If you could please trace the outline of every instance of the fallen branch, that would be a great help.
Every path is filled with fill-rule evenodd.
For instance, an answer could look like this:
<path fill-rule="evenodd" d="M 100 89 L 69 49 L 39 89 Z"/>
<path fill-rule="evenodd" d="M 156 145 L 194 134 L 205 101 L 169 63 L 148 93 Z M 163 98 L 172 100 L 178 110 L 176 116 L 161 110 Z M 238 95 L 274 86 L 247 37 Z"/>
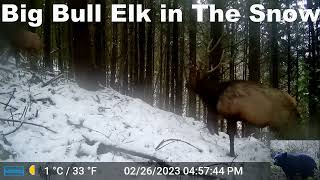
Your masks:
<path fill-rule="evenodd" d="M 100 134 L 104 136 L 108 139 L 111 138 L 109 137 L 105 134 L 97 130 L 95 130 L 91 128 L 87 127 L 83 125 L 83 122 L 80 122 L 80 124 L 75 124 L 73 123 L 69 120 L 67 120 L 67 124 L 68 124 L 75 127 L 76 128 L 80 129 L 81 128 L 87 129 L 87 130 L 95 132 Z"/>
<path fill-rule="evenodd" d="M 165 163 L 165 161 L 157 158 L 150 155 L 145 154 L 143 153 L 137 152 L 130 150 L 129 150 L 122 148 L 116 147 L 112 145 L 107 145 L 102 143 L 98 145 L 97 154 L 99 155 L 109 153 L 110 151 L 112 152 L 128 154 L 133 156 L 140 157 L 144 159 L 148 159 L 150 160 L 162 164 L 160 163 Z"/>
<path fill-rule="evenodd" d="M 10 107 L 16 110 L 17 110 L 19 109 L 13 106 L 5 104 L 7 103 L 0 102 L 0 104 Z"/>
<path fill-rule="evenodd" d="M 94 101 L 100 104 L 101 102 L 101 101 L 98 95 L 96 95 L 97 99 L 96 100 L 93 96 L 92 98 Z"/>
<path fill-rule="evenodd" d="M 56 105 L 51 98 L 47 97 L 49 98 L 47 98 L 33 99 L 33 100 L 35 103 L 39 101 L 43 103 L 44 105 L 47 101 L 48 103 L 49 101 L 50 105 Z"/>
<path fill-rule="evenodd" d="M 154 149 L 159 150 L 172 143 L 177 142 L 182 142 L 196 149 L 200 152 L 203 152 L 203 150 L 185 141 L 178 139 L 167 139 L 169 140 L 164 140 Z M 163 144 L 167 142 L 168 142 L 170 143 L 168 143 L 164 145 Z M 173 141 L 171 142 L 168 141 Z"/>
<path fill-rule="evenodd" d="M 6 109 L 10 103 L 12 99 L 13 98 L 16 91 L 16 89 L 15 87 L 11 94 L 10 98 L 7 103 L 5 107 L 4 108 L 5 111 Z"/>
<path fill-rule="evenodd" d="M 0 95 L 4 95 L 12 93 L 13 92 L 3 92 L 5 93 L 0 93 Z"/>
<path fill-rule="evenodd" d="M 33 125 L 31 126 L 41 127 L 53 133 L 57 134 L 57 132 L 53 130 L 52 130 L 49 128 L 45 126 L 40 125 L 33 123 L 25 122 L 22 124 Z M 7 122 L 14 122 L 12 123 L 17 122 L 18 123 L 22 121 L 14 120 L 0 118 L 0 121 Z"/>
<path fill-rule="evenodd" d="M 53 82 L 63 77 L 64 75 L 65 74 L 61 74 L 57 76 L 46 82 L 41 86 L 42 88 L 47 86 Z"/>
<path fill-rule="evenodd" d="M 13 115 L 14 116 L 11 109 L 9 110 L 11 115 L 10 117 L 12 121 L 13 119 L 14 121 L 13 117 L 14 119 Z M 9 124 L 11 123 L 7 122 L 9 126 L 11 125 Z M 14 127 L 14 123 L 13 121 L 13 125 Z"/>
<path fill-rule="evenodd" d="M 23 112 L 20 118 L 20 121 L 21 119 L 20 124 L 18 127 L 11 131 L 7 133 L 3 134 L 4 137 L 14 133 L 21 128 L 25 120 L 25 116 L 27 111 L 27 107 L 25 107 Z M 22 119 L 23 117 L 23 120 L 21 120 Z"/>
<path fill-rule="evenodd" d="M 49 53 L 52 54 L 53 54 L 60 51 L 68 49 L 65 47 L 61 48 L 58 48 L 54 49 Z"/>

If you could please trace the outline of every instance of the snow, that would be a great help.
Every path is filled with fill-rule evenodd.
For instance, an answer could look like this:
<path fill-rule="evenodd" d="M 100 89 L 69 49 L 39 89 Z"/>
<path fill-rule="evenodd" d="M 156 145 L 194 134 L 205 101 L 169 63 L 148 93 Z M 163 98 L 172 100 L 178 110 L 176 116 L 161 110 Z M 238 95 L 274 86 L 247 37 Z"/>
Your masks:
<path fill-rule="evenodd" d="M 170 162 L 228 162 L 232 161 L 241 162 L 270 162 L 270 152 L 265 144 L 253 138 L 236 138 L 235 143 L 236 158 L 228 157 L 229 147 L 229 139 L 227 134 L 211 135 L 206 128 L 204 123 L 191 118 L 183 117 L 155 108 L 140 100 L 125 96 L 109 88 L 104 89 L 96 92 L 92 92 L 79 88 L 77 84 L 69 80 L 62 78 L 46 87 L 41 87 L 42 83 L 36 80 L 28 70 L 15 68 L 12 63 L 4 65 L 0 64 L 0 93 L 8 92 L 8 94 L 0 94 L 0 102 L 7 103 L 14 88 L 16 92 L 9 104 L 18 110 L 11 109 L 15 120 L 19 120 L 25 108 L 27 109 L 24 121 L 33 123 L 48 127 L 58 133 L 54 133 L 43 128 L 25 124 L 16 132 L 7 136 L 5 141 L 0 139 L 0 147 L 13 154 L 3 161 L 36 162 L 126 162 L 148 161 L 143 159 L 121 153 L 109 152 L 101 154 L 97 152 L 101 143 L 145 154 Z M 20 123 L 11 124 L 0 122 L 0 133 L 6 133 L 15 129 Z M 155 149 L 161 142 L 168 139 L 178 139 L 189 143 L 195 147 L 179 141 L 169 144 L 163 148 Z M 0 118 L 10 119 L 11 114 L 8 107 L 4 111 L 4 105 L 0 105 Z M 45 82 L 54 77 L 41 75 Z M 38 100 L 48 98 L 53 102 L 43 100 L 32 103 L 32 99 Z"/>

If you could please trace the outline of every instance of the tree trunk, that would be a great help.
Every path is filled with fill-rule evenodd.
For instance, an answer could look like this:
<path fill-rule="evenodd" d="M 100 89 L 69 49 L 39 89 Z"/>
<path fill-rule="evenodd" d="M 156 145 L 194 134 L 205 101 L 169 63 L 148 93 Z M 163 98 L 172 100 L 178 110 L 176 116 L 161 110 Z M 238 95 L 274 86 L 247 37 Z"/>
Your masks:
<path fill-rule="evenodd" d="M 145 91 L 145 85 L 146 73 L 145 75 L 146 67 L 145 54 L 146 46 L 145 48 L 146 41 L 145 22 L 139 22 L 138 25 L 138 37 L 139 61 L 139 74 L 137 88 L 138 98 L 143 99 L 145 99 L 144 95 Z M 144 0 L 139 0 L 139 4 L 141 4 L 143 9 L 145 8 L 145 4 Z"/>
<path fill-rule="evenodd" d="M 134 28 L 134 67 L 133 65 L 134 71 L 134 97 L 139 97 L 139 91 L 138 87 L 139 83 L 139 55 L 138 51 L 139 47 L 138 34 L 138 23 L 135 23 Z"/>
<path fill-rule="evenodd" d="M 122 26 L 122 48 L 121 52 L 122 58 L 123 65 L 122 63 L 123 68 L 122 73 L 122 86 L 121 90 L 123 94 L 128 95 L 128 86 L 129 82 L 128 75 L 129 71 L 128 54 L 128 25 L 127 23 L 123 23 Z"/>
<path fill-rule="evenodd" d="M 91 44 L 90 37 L 89 24 L 86 22 L 82 22 L 80 23 L 72 23 L 73 35 L 73 52 L 75 77 L 76 81 L 80 87 L 85 89 L 94 91 L 99 88 L 97 79 L 94 75 L 94 71 L 95 71 L 92 60 L 93 58 L 90 45 Z M 89 1 L 83 0 L 70 0 L 70 8 L 77 9 L 86 8 Z"/>
<path fill-rule="evenodd" d="M 292 73 L 292 64 L 291 60 L 292 62 L 291 53 L 291 23 L 287 22 L 286 26 L 287 34 L 287 39 L 288 37 L 287 44 L 287 91 L 290 95 L 291 93 L 291 87 L 292 75 L 291 77 Z M 286 3 L 287 8 L 289 9 L 290 7 L 290 2 L 291 1 L 287 0 Z"/>
<path fill-rule="evenodd" d="M 62 29 L 61 24 L 57 24 L 56 37 L 55 36 L 56 40 L 58 57 L 58 67 L 60 71 L 60 72 L 64 72 L 64 64 L 62 54 L 62 37 L 63 37 L 62 33 Z"/>
<path fill-rule="evenodd" d="M 219 63 L 223 54 L 224 49 L 223 48 L 222 41 L 218 42 L 221 37 L 222 39 L 223 31 L 223 23 L 217 22 L 213 22 L 215 23 L 211 23 L 211 28 L 210 37 L 212 42 L 211 46 L 207 49 L 213 48 L 212 46 L 218 43 L 217 47 L 210 52 L 209 53 L 209 67 L 216 67 Z M 208 126 L 209 130 L 213 133 L 219 134 L 218 133 L 218 128 L 219 130 L 218 123 L 219 119 L 217 119 L 216 113 L 214 107 L 208 106 L 207 121 L 208 122 L 210 122 L 210 126 Z M 221 78 L 221 67 L 219 67 L 209 78 L 211 79 L 213 83 L 217 84 L 220 82 Z M 222 0 L 217 0 L 213 2 L 215 2 L 217 10 L 218 9 L 224 9 L 224 3 L 226 3 Z M 216 20 L 218 17 L 218 15 L 216 15 Z"/>
<path fill-rule="evenodd" d="M 249 62 L 248 66 L 249 72 L 249 80 L 256 82 L 260 82 L 260 23 L 256 23 L 249 20 Z M 256 134 L 258 131 L 255 127 L 247 123 L 243 123 L 243 128 L 244 126 L 245 130 L 244 136 L 249 136 L 252 134 Z M 249 8 L 253 4 L 258 4 L 261 2 L 258 0 L 249 0 L 248 5 Z"/>
<path fill-rule="evenodd" d="M 51 12 L 52 0 L 46 0 L 45 2 L 45 6 L 44 10 L 45 12 L 44 28 L 43 33 L 44 31 L 44 62 L 46 70 L 51 71 L 53 71 L 53 61 L 50 56 L 51 52 L 51 20 L 52 14 Z"/>
<path fill-rule="evenodd" d="M 271 48 L 271 83 L 274 88 L 279 88 L 279 54 L 278 35 L 278 24 L 279 23 L 275 22 L 275 16 L 273 16 L 273 21 L 271 24 L 271 40 L 270 44 Z M 270 3 L 271 8 L 273 9 L 277 9 L 278 7 L 278 1 L 276 0 L 271 0 Z"/>
<path fill-rule="evenodd" d="M 73 28 L 73 24 L 70 20 L 68 23 L 67 21 L 68 37 L 68 55 L 69 55 L 67 60 L 68 62 L 68 78 L 70 79 L 74 78 L 74 64 L 73 60 L 74 60 L 73 56 L 74 52 L 73 45 L 73 31 L 72 26 Z M 68 4 L 70 7 L 71 3 L 71 0 L 68 0 Z"/>
<path fill-rule="evenodd" d="M 179 80 L 179 76 L 178 78 L 179 65 L 179 25 L 177 21 L 176 23 L 177 18 L 175 16 L 174 20 L 175 20 L 173 24 L 173 30 L 172 49 L 172 66 L 171 77 L 172 75 L 171 84 L 171 102 L 172 112 L 176 112 L 177 108 L 178 108 L 176 103 L 178 90 L 178 83 L 182 83 L 177 81 Z M 173 3 L 173 8 L 177 8 L 178 7 L 177 3 L 178 2 L 174 0 Z M 178 114 L 181 113 L 180 111 Z"/>
<path fill-rule="evenodd" d="M 163 27 L 163 23 L 161 23 L 160 26 L 160 35 L 159 39 L 160 43 L 159 50 L 160 54 L 159 71 L 159 103 L 158 107 L 161 108 L 165 107 L 164 106 L 164 101 L 165 97 L 164 90 L 164 58 L 165 56 L 163 55 L 164 51 L 163 50 L 164 44 L 163 37 L 164 39 Z"/>
<path fill-rule="evenodd" d="M 319 132 L 315 132 L 315 130 L 319 131 L 320 123 L 318 116 L 318 111 L 319 107 L 317 101 L 317 91 L 318 87 L 317 80 L 317 65 L 316 44 L 316 36 L 314 27 L 314 23 L 313 23 L 310 18 L 308 22 L 309 30 L 309 51 L 308 64 L 310 72 L 309 75 L 310 80 L 309 81 L 309 115 L 311 119 L 310 120 L 310 133 L 315 133 L 319 136 Z M 314 8 L 312 0 L 307 0 L 307 5 L 308 9 L 312 9 Z"/>
<path fill-rule="evenodd" d="M 135 66 L 137 62 L 135 60 L 135 52 L 136 54 L 135 47 L 136 42 L 135 39 L 135 24 L 133 23 L 129 23 L 128 38 L 129 36 L 128 43 L 128 52 L 129 70 L 129 93 L 132 97 L 134 93 L 135 79 Z"/>
<path fill-rule="evenodd" d="M 170 71 L 171 73 L 171 27 L 170 23 L 167 23 L 166 38 L 166 59 L 165 74 L 166 78 L 165 76 L 165 102 L 166 110 L 170 110 L 172 105 L 170 102 L 170 78 L 173 78 L 169 76 L 171 75 Z"/>
<path fill-rule="evenodd" d="M 235 46 L 234 48 L 235 40 L 235 23 L 231 23 L 231 29 L 230 36 L 231 40 L 230 41 L 230 57 L 231 55 L 230 60 L 231 60 L 229 66 L 230 70 L 229 68 L 230 73 L 229 71 L 230 80 L 235 80 Z"/>
<path fill-rule="evenodd" d="M 97 79 L 99 84 L 105 87 L 106 85 L 106 28 L 106 21 L 104 20 L 103 19 L 101 23 L 96 23 L 95 36 L 95 48 L 96 72 Z M 102 8 L 101 14 L 102 12 L 102 17 L 106 17 L 106 5 L 105 0 L 96 0 L 96 4 L 100 4 Z"/>
<path fill-rule="evenodd" d="M 189 10 L 190 21 L 189 24 L 189 65 L 194 66 L 196 66 L 197 50 L 197 28 L 196 15 L 196 11 L 192 10 L 191 5 L 192 7 L 192 3 L 195 3 L 195 0 L 190 0 L 188 5 L 190 9 Z M 196 118 L 196 95 L 194 91 L 190 90 L 188 90 L 188 111 L 187 115 L 190 117 Z M 195 82 L 196 74 L 194 68 L 190 68 L 188 80 L 190 82 Z"/>
<path fill-rule="evenodd" d="M 116 89 L 116 78 L 117 68 L 118 50 L 118 24 L 116 23 L 112 23 L 112 35 L 113 39 L 112 48 L 111 67 L 110 84 L 110 86 L 114 89 Z M 113 4 L 117 4 L 118 2 L 118 0 L 113 0 L 112 2 Z"/>
<path fill-rule="evenodd" d="M 177 91 L 176 92 L 176 103 L 175 101 L 176 107 L 176 112 L 178 115 L 182 115 L 183 111 L 183 102 L 184 84 L 184 62 L 185 43 L 184 34 L 184 30 L 185 26 L 184 22 L 181 22 L 179 29 L 180 27 L 179 43 L 179 56 L 178 73 L 176 86 Z"/>
<path fill-rule="evenodd" d="M 154 13 L 154 9 L 153 0 L 149 0 L 148 5 L 151 10 L 149 14 L 151 21 L 152 22 L 148 23 L 147 36 L 147 49 L 146 68 L 146 84 L 145 95 L 147 103 L 148 103 L 151 105 L 153 105 L 153 89 L 154 91 L 153 84 L 154 64 L 154 26 L 155 28 L 154 20 L 155 22 Z"/>

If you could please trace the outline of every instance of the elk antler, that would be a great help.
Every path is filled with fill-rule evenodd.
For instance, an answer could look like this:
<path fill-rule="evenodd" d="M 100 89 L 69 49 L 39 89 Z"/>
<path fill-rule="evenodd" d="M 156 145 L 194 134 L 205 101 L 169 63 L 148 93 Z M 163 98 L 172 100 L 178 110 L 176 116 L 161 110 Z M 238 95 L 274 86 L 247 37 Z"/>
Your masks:
<path fill-rule="evenodd" d="M 222 48 L 222 53 L 218 64 L 213 68 L 214 67 L 209 68 L 211 69 L 202 75 L 202 77 L 200 74 L 200 79 L 208 78 L 211 74 L 217 70 L 222 64 L 225 64 L 221 61 L 223 61 L 225 51 Z M 207 48 L 207 51 L 209 54 L 213 52 L 218 46 L 221 43 L 222 39 L 222 34 L 214 45 L 213 44 L 213 38 L 209 43 L 209 44 Z M 200 67 L 195 64 L 188 63 L 189 69 L 195 70 L 193 71 L 200 72 L 202 70 L 203 70 L 200 65 L 207 66 L 206 64 L 201 61 L 198 61 Z M 185 75 L 187 78 L 186 74 Z"/>
<path fill-rule="evenodd" d="M 227 62 L 223 63 L 222 63 L 224 56 L 225 51 L 223 50 L 222 49 L 222 53 L 218 64 L 213 68 L 211 66 L 211 69 L 206 73 L 212 73 L 218 69 L 221 65 L 226 63 Z"/>
<path fill-rule="evenodd" d="M 223 50 L 222 49 L 222 53 L 218 64 L 213 68 L 211 66 L 210 70 L 205 73 L 202 78 L 207 78 L 213 73 L 223 64 L 225 63 L 222 63 L 222 59 L 223 61 L 225 51 Z"/>
<path fill-rule="evenodd" d="M 213 42 L 213 40 L 212 38 L 208 45 L 207 49 L 207 53 L 211 54 L 217 47 L 220 43 L 222 39 L 222 34 L 217 41 L 214 46 L 212 46 Z"/>

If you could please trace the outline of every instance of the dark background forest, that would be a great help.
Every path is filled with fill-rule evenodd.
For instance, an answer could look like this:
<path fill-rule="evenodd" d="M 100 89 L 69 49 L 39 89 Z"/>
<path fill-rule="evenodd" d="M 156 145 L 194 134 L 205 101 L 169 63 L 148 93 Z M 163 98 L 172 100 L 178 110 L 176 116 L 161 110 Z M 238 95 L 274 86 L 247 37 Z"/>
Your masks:
<path fill-rule="evenodd" d="M 189 70 L 190 65 L 197 65 L 204 71 L 222 62 L 221 66 L 209 77 L 217 82 L 229 80 L 249 80 L 286 91 L 297 99 L 299 108 L 304 124 L 312 124 L 319 120 L 320 76 L 320 22 L 302 22 L 298 20 L 292 23 L 255 23 L 249 20 L 249 6 L 260 3 L 268 8 L 291 9 L 307 8 L 312 9 L 320 8 L 320 1 L 312 0 L 303 1 L 295 0 L 271 0 L 267 1 L 251 0 L 211 0 L 207 1 L 185 0 L 96 0 L 29 0 L 27 8 L 42 8 L 44 12 L 44 22 L 42 27 L 34 28 L 26 27 L 31 31 L 40 34 L 44 44 L 43 52 L 39 55 L 28 57 L 31 69 L 40 73 L 47 72 L 64 73 L 71 79 L 75 80 L 80 87 L 89 90 L 95 91 L 103 87 L 110 87 L 122 94 L 141 99 L 150 104 L 161 109 L 194 118 L 204 120 L 212 118 L 209 110 L 197 95 L 186 88 L 186 83 L 197 77 L 197 72 Z M 102 15 L 105 19 L 100 23 L 52 23 L 51 8 L 53 3 L 66 3 L 71 8 L 86 8 L 88 3 L 102 4 Z M 141 4 L 152 11 L 149 13 L 152 23 L 111 23 L 111 3 Z M 192 3 L 216 4 L 216 8 L 225 9 L 238 9 L 242 15 L 240 21 L 232 23 L 227 22 L 223 23 L 205 21 L 201 23 L 196 23 L 196 11 L 191 9 Z M 179 8 L 183 10 L 183 23 L 159 23 L 160 4 L 167 4 L 167 8 Z M 258 130 L 248 125 L 244 125 L 240 134 L 244 136 L 250 135 Z M 216 129 L 225 130 L 225 121 L 217 122 Z M 214 51 L 208 51 L 209 44 L 218 44 Z"/>

